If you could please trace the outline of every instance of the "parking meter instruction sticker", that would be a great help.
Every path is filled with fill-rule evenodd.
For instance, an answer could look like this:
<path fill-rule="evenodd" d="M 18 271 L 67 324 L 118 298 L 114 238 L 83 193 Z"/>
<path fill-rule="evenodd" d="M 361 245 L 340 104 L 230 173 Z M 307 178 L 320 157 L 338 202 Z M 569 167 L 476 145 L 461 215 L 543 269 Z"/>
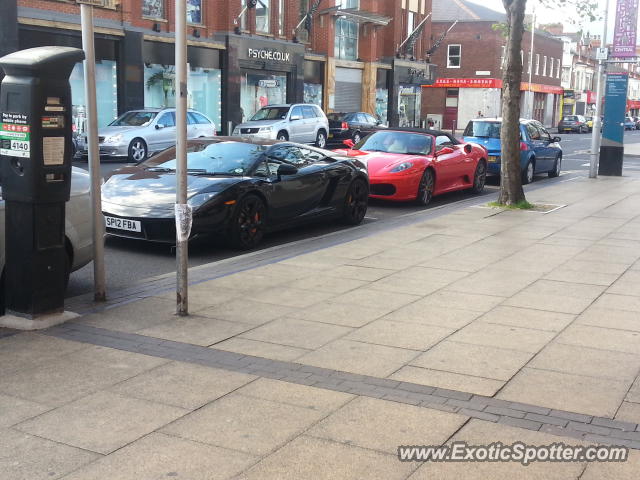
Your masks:
<path fill-rule="evenodd" d="M 30 158 L 30 128 L 27 115 L 19 113 L 14 113 L 2 112 L 0 127 L 0 155 L 10 156 L 22 158 Z"/>
<path fill-rule="evenodd" d="M 43 157 L 43 163 L 48 166 L 55 165 L 64 165 L 64 149 L 65 137 L 43 137 L 43 143 L 42 147 Z"/>

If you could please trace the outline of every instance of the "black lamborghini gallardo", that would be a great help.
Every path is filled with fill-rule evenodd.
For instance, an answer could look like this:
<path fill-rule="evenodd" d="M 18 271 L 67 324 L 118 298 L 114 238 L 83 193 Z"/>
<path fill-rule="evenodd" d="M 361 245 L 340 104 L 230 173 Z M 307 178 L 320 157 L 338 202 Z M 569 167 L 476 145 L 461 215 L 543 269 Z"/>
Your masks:
<path fill-rule="evenodd" d="M 250 249 L 258 245 L 265 233 L 314 220 L 337 218 L 348 224 L 355 225 L 361 223 L 367 211 L 369 187 L 366 166 L 353 157 L 346 157 L 336 153 L 290 142 L 223 137 L 189 141 L 188 146 L 188 203 L 193 207 L 193 222 L 190 239 L 207 235 L 225 235 L 236 248 Z M 102 201 L 107 233 L 116 236 L 171 243 L 175 242 L 175 224 L 174 209 L 176 190 L 176 171 L 175 148 L 170 148 L 143 162 L 114 171 L 102 187 Z"/>

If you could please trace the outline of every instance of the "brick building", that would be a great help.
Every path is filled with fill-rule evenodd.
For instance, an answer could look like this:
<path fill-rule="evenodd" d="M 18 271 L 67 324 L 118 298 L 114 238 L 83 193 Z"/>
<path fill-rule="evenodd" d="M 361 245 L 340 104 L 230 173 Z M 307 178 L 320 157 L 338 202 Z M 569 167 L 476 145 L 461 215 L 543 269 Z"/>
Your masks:
<path fill-rule="evenodd" d="M 436 124 L 448 129 L 464 127 L 470 119 L 480 116 L 490 117 L 501 116 L 501 90 L 506 39 L 499 26 L 507 21 L 505 14 L 462 0 L 433 0 L 433 9 L 431 42 L 435 43 L 445 32 L 449 31 L 431 57 L 431 61 L 438 65 L 438 79 L 432 86 L 423 88 L 423 116 L 433 119 Z M 561 82 L 563 47 L 562 42 L 546 32 L 536 30 L 531 54 L 531 32 L 526 30 L 523 38 L 521 54 L 523 65 L 521 112 L 523 117 L 536 118 L 547 126 L 556 125 L 562 94 Z"/>
<path fill-rule="evenodd" d="M 431 10 L 431 0 L 321 0 L 318 5 L 315 0 L 188 0 L 188 106 L 207 113 L 224 133 L 266 104 L 307 101 L 321 105 L 326 110 L 360 110 L 376 114 L 390 124 L 414 125 L 420 121 L 421 84 L 433 82 L 435 73 L 433 66 L 424 61 L 432 28 L 428 20 L 415 43 L 399 50 L 401 44 Z M 119 114 L 131 109 L 175 105 L 174 50 L 175 0 L 107 0 L 107 8 L 95 9 L 96 51 L 99 125 L 104 126 Z M 0 19 L 0 54 L 42 45 L 81 46 L 79 7 L 71 0 L 2 0 L 3 15 Z M 78 63 L 71 77 L 75 127 L 81 132 L 85 126 L 83 67 Z"/>

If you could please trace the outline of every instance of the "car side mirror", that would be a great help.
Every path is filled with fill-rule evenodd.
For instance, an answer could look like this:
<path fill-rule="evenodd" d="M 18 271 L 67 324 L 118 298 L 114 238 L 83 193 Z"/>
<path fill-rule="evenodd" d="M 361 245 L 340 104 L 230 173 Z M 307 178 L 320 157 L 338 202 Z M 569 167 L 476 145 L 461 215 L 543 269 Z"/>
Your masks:
<path fill-rule="evenodd" d="M 303 118 L 299 115 L 293 115 L 291 116 L 290 117 L 290 121 L 295 121 L 300 120 Z"/>
<path fill-rule="evenodd" d="M 164 125 L 162 124 L 156 124 L 155 127 L 156 131 L 157 130 L 164 128 Z"/>
<path fill-rule="evenodd" d="M 281 176 L 292 175 L 297 174 L 298 170 L 295 166 L 288 164 L 282 164 L 278 167 L 277 174 L 279 180 Z"/>
<path fill-rule="evenodd" d="M 343 139 L 343 144 L 349 148 L 353 148 L 355 145 L 354 141 L 351 139 L 345 139 L 344 141 Z"/>
<path fill-rule="evenodd" d="M 555 144 L 556 143 L 561 141 L 561 137 L 557 136 L 555 138 L 554 136 L 552 140 Z"/>
<path fill-rule="evenodd" d="M 454 149 L 450 147 L 446 146 L 437 151 L 435 155 L 438 156 L 450 154 L 454 152 Z"/>

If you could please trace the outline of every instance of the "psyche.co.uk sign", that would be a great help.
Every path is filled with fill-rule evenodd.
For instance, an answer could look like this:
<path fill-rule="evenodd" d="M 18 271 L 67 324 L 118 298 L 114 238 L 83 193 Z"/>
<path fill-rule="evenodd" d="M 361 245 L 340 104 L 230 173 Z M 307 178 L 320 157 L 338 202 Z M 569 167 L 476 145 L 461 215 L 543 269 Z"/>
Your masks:
<path fill-rule="evenodd" d="M 255 59 L 275 61 L 284 62 L 291 62 L 291 54 L 287 52 L 283 52 L 275 50 L 262 49 L 258 49 L 248 48 L 248 57 L 251 59 Z"/>

